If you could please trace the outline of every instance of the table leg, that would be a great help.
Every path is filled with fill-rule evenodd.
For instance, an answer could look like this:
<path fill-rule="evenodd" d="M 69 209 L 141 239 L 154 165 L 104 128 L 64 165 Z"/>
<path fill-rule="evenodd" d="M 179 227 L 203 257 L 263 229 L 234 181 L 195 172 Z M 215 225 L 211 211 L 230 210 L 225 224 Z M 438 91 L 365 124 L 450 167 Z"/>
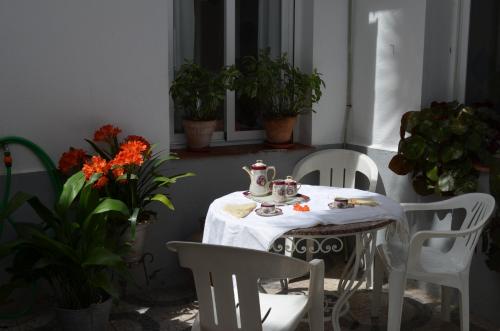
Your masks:
<path fill-rule="evenodd" d="M 355 248 L 350 257 L 344 269 L 338 285 L 338 298 L 332 310 L 332 323 L 334 331 L 340 331 L 339 317 L 346 311 L 345 307 L 348 303 L 349 298 L 353 295 L 367 277 L 368 272 L 370 272 L 376 245 L 376 231 L 371 232 L 355 234 L 356 239 Z M 361 268 L 361 261 L 364 260 L 365 264 L 364 268 Z M 363 274 L 359 275 L 360 269 Z"/>

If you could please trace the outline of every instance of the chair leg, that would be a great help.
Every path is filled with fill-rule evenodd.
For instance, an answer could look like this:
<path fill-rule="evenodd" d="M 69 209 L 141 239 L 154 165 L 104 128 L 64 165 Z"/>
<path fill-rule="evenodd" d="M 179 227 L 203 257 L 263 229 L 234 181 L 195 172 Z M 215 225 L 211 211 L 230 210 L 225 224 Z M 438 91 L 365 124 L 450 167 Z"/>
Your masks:
<path fill-rule="evenodd" d="M 441 286 L 441 316 L 443 321 L 447 321 L 448 322 L 450 321 L 451 305 L 451 300 L 453 293 L 453 289 L 449 287 L 445 286 Z"/>
<path fill-rule="evenodd" d="M 379 317 L 381 302 L 381 294 L 383 282 L 384 272 L 384 267 L 377 252 L 375 252 L 374 260 L 373 265 L 374 274 L 373 279 L 372 302 L 371 311 L 371 316 L 377 318 L 375 317 Z"/>
<path fill-rule="evenodd" d="M 308 239 L 306 241 L 306 261 L 309 262 L 311 261 L 313 257 L 313 253 L 312 252 L 314 248 L 314 243 L 312 240 Z"/>
<path fill-rule="evenodd" d="M 200 327 L 199 314 L 197 314 L 194 321 L 192 326 L 191 331 L 200 331 Z"/>
<path fill-rule="evenodd" d="M 389 283 L 388 314 L 388 331 L 399 331 L 401 326 L 402 310 L 403 307 L 404 293 L 406 285 L 406 275 L 403 273 L 395 271 L 391 271 L 389 275 Z"/>
<path fill-rule="evenodd" d="M 462 284 L 462 288 L 460 290 L 460 313 L 461 331 L 469 331 L 470 322 L 469 321 L 469 288 L 468 281 L 467 281 Z"/>
<path fill-rule="evenodd" d="M 324 331 L 324 311 L 323 302 L 321 302 L 317 305 L 313 304 L 311 308 L 308 313 L 309 330 L 313 331 Z"/>

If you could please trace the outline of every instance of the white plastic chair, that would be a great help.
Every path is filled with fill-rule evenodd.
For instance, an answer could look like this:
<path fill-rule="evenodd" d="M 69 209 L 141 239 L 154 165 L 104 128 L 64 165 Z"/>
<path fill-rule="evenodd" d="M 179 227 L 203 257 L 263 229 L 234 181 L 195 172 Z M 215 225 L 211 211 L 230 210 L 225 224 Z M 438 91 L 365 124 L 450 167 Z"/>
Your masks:
<path fill-rule="evenodd" d="M 239 330 L 243 331 L 250 330 L 294 330 L 307 313 L 311 330 L 318 331 L 324 330 L 324 313 L 323 309 L 324 289 L 324 264 L 322 260 L 315 260 L 307 262 L 277 254 L 253 250 L 224 246 L 185 242 L 168 242 L 168 248 L 178 253 L 181 266 L 191 269 L 194 277 L 199 304 L 199 313 L 191 330 L 205 330 L 216 331 Z M 308 295 L 276 295 L 258 292 L 258 280 L 301 276 L 310 272 L 310 283 Z"/>
<path fill-rule="evenodd" d="M 312 172 L 319 171 L 319 185 L 346 188 L 354 188 L 355 184 L 356 172 L 359 172 L 366 176 L 369 182 L 369 186 L 368 191 L 375 192 L 378 179 L 378 169 L 374 161 L 365 154 L 351 150 L 339 149 L 326 149 L 310 154 L 298 162 L 293 171 L 293 176 L 295 180 L 300 181 L 303 177 Z M 308 261 L 312 259 L 311 249 L 312 241 L 307 240 L 306 260 Z M 348 260 L 348 253 L 346 240 L 344 238 L 345 259 Z M 294 238 L 286 238 L 286 246 L 293 247 L 290 242 Z M 367 281 L 367 287 L 371 287 L 371 276 Z M 292 252 L 287 252 L 286 255 L 291 256 Z"/>
<path fill-rule="evenodd" d="M 357 171 L 368 177 L 369 185 L 368 191 L 374 192 L 377 186 L 378 174 L 378 169 L 374 161 L 365 154 L 350 150 L 338 149 L 328 149 L 316 152 L 309 155 L 300 160 L 294 168 L 293 173 L 294 179 L 299 180 L 308 174 L 315 171 L 319 171 L 319 185 L 348 188 L 355 188 L 355 176 Z"/>
<path fill-rule="evenodd" d="M 495 201 L 491 195 L 482 193 L 469 193 L 443 201 L 428 203 L 406 203 L 401 205 L 405 211 L 432 211 L 465 209 L 466 214 L 460 230 L 440 231 L 419 231 L 412 235 L 409 245 L 407 259 L 395 245 L 382 244 L 378 246 L 375 259 L 375 269 L 372 311 L 372 316 L 377 318 L 380 308 L 380 298 L 384 273 L 384 269 L 389 272 L 388 331 L 400 330 L 403 299 L 407 279 L 411 279 L 434 283 L 442 286 L 443 299 L 442 304 L 443 317 L 449 320 L 448 294 L 447 287 L 455 288 L 460 291 L 460 305 L 461 331 L 469 331 L 469 271 L 474 250 L 477 244 L 484 226 L 494 211 Z M 454 242 L 450 250 L 446 252 L 424 245 L 425 241 L 432 238 L 453 238 Z"/>

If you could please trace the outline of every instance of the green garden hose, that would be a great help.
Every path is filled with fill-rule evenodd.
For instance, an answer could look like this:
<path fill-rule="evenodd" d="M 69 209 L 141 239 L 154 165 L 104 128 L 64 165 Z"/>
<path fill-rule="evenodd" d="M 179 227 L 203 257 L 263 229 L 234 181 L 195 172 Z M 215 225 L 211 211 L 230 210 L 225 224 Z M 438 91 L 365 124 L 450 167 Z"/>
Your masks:
<path fill-rule="evenodd" d="M 25 138 L 13 136 L 9 136 L 0 138 L 0 149 L 3 149 L 4 157 L 4 164 L 6 169 L 5 178 L 5 185 L 2 199 L 0 203 L 0 213 L 6 208 L 11 194 L 12 170 L 12 166 L 13 160 L 8 146 L 14 144 L 24 146 L 34 154 L 40 161 L 46 170 L 48 174 L 53 187 L 55 196 L 58 197 L 62 190 L 62 182 L 58 174 L 56 166 L 46 152 L 37 145 Z M 0 319 L 16 319 L 21 317 L 31 311 L 34 301 L 34 299 L 27 307 L 17 312 L 9 314 L 0 314 Z M 33 292 L 33 299 L 35 298 L 37 289 L 36 283 L 34 282 L 31 287 Z M 0 220 L 0 239 L 2 238 L 4 222 Z M 9 218 L 8 221 L 12 226 L 15 222 Z"/>

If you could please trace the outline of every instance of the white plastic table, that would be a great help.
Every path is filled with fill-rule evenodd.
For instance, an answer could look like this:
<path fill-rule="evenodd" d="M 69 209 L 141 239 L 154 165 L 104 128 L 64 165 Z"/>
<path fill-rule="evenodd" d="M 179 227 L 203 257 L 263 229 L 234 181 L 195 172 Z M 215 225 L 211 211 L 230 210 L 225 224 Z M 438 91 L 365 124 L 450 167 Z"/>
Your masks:
<path fill-rule="evenodd" d="M 228 204 L 247 203 L 251 201 L 240 192 L 234 192 L 216 200 L 211 204 L 206 218 L 203 242 L 207 243 L 265 250 L 273 249 L 278 252 L 325 253 L 342 251 L 343 245 L 341 237 L 355 236 L 355 247 L 344 269 L 337 289 L 338 297 L 332 309 L 331 320 L 335 331 L 340 330 L 339 319 L 348 309 L 348 300 L 367 278 L 370 271 L 375 249 L 377 231 L 386 227 L 396 221 L 404 220 L 403 211 L 398 203 L 380 194 L 358 190 L 317 186 L 303 185 L 299 193 L 310 196 L 310 212 L 293 212 L 293 206 L 281 206 L 284 215 L 272 217 L 260 217 L 254 211 L 243 219 L 236 218 L 224 211 L 223 207 Z M 379 203 L 378 207 L 358 206 L 353 208 L 332 210 L 327 206 L 336 196 L 348 198 L 371 198 Z M 280 238 L 285 238 L 285 244 L 275 242 Z M 360 278 L 359 272 L 362 268 L 364 271 Z"/>

